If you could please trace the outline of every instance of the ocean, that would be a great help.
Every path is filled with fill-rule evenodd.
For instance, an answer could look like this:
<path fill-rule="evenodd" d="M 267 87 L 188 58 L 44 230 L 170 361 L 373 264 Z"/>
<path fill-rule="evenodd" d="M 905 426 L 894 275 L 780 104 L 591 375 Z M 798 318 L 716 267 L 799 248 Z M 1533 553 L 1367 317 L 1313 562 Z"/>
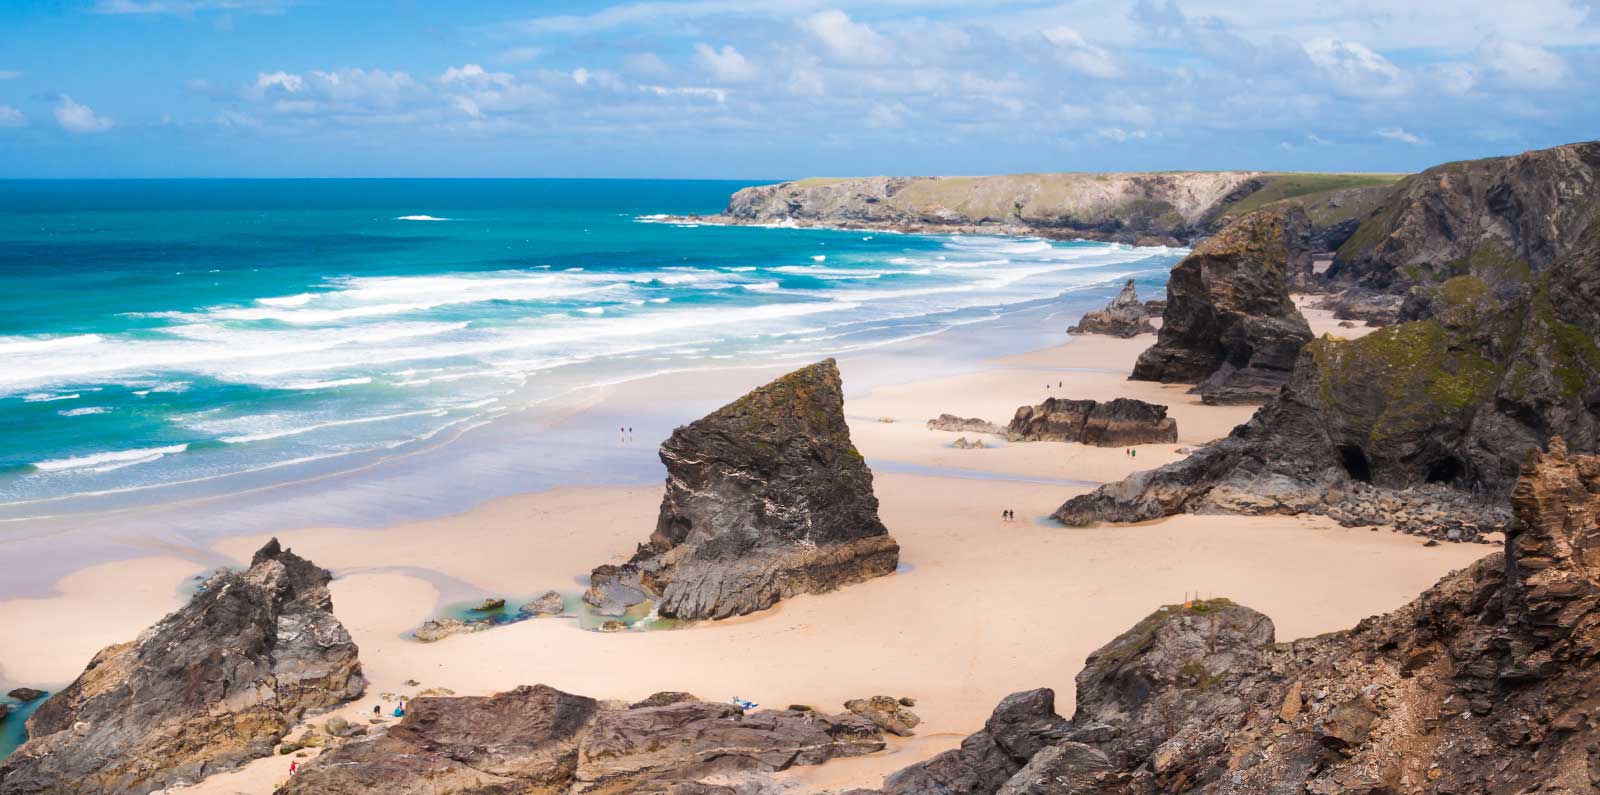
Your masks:
<path fill-rule="evenodd" d="M 665 214 L 716 213 L 743 183 L 702 181 L 508 180 L 158 180 L 154 181 L 0 181 L 0 516 L 8 525 L 104 504 L 109 494 L 121 505 L 211 493 L 358 466 L 477 428 L 586 387 L 630 381 L 653 373 L 736 364 L 798 363 L 894 345 L 1042 306 L 1088 308 L 1104 303 L 1130 275 L 1152 296 L 1182 251 L 1085 242 L 785 228 L 725 227 L 664 222 Z M 1047 330 L 1058 338 L 1070 317 Z"/>

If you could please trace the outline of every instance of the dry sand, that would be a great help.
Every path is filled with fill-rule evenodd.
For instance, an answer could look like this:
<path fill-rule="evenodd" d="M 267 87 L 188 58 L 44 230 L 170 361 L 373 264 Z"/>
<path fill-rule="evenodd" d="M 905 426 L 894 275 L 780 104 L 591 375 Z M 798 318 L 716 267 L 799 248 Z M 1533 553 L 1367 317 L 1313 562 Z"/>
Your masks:
<path fill-rule="evenodd" d="M 1055 348 L 997 361 L 981 372 L 880 388 L 847 400 L 854 439 L 876 469 L 883 519 L 902 546 L 903 572 L 824 595 L 798 597 L 755 616 L 679 629 L 605 634 L 581 631 L 571 619 L 538 619 L 422 645 L 406 636 L 419 622 L 439 614 L 442 601 L 489 595 L 526 598 L 551 588 L 575 595 L 589 567 L 625 557 L 653 528 L 660 487 L 564 489 L 496 500 L 457 516 L 373 530 L 310 528 L 278 534 L 285 544 L 339 575 L 332 588 L 337 613 L 358 641 L 372 688 L 345 716 L 368 716 L 382 693 L 412 694 L 433 686 L 478 695 L 536 682 L 602 698 L 636 699 L 662 689 L 688 690 L 710 700 L 737 696 L 777 708 L 796 702 L 836 711 L 845 699 L 877 694 L 915 697 L 924 723 L 912 740 L 892 740 L 888 752 L 788 774 L 809 789 L 877 785 L 885 773 L 956 745 L 1009 692 L 1041 686 L 1055 687 L 1061 712 L 1072 710 L 1072 680 L 1087 655 L 1159 606 L 1193 595 L 1229 597 L 1271 615 L 1281 640 L 1329 631 L 1402 605 L 1443 575 L 1491 551 L 1487 546 L 1423 547 L 1419 539 L 1293 517 L 1182 516 L 1136 526 L 1064 529 L 1043 519 L 1066 498 L 1088 489 L 1060 481 L 1104 481 L 1179 457 L 1175 449 L 1224 435 L 1253 409 L 1203 406 L 1178 387 L 1126 382 L 1133 357 L 1154 339 L 1079 338 Z M 53 599 L 0 601 L 0 664 L 10 680 L 60 683 L 75 677 L 97 645 L 128 638 L 178 602 L 178 589 L 195 564 L 167 557 L 107 564 L 66 578 Z M 1018 406 L 1051 396 L 1103 398 L 1133 396 L 1167 403 L 1179 424 L 1180 444 L 1141 446 L 1139 456 L 1071 444 L 1031 443 L 964 451 L 947 447 L 956 434 L 927 431 L 922 422 L 945 411 L 1003 423 Z M 611 402 L 711 391 L 732 398 L 771 371 L 665 376 L 616 393 Z M 289 760 L 276 756 L 206 781 L 190 793 L 266 793 L 281 779 Z M 265 538 L 230 538 L 217 550 L 242 563 Z M 999 521 L 1004 508 L 1015 508 L 1019 522 Z M 855 361 L 841 362 L 848 386 Z"/>

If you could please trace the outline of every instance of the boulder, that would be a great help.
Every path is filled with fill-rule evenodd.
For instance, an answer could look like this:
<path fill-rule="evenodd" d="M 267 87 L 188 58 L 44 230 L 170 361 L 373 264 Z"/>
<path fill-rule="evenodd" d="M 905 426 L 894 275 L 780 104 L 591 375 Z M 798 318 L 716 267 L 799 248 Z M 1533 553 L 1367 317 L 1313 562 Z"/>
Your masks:
<path fill-rule="evenodd" d="M 1048 398 L 1037 406 L 1024 406 L 1019 408 L 1007 429 L 1007 438 L 1011 441 L 1053 441 L 1074 442 L 1105 447 L 1115 447 L 1151 443 L 1171 443 L 1177 440 L 1176 420 L 1166 417 L 1167 407 L 1127 398 L 1118 398 L 1108 402 Z"/>
<path fill-rule="evenodd" d="M 359 696 L 366 688 L 354 642 L 332 612 L 328 572 L 284 549 L 274 539 L 256 553 L 248 570 L 219 572 L 185 605 L 131 641 L 102 649 L 79 678 L 42 704 L 27 723 L 29 741 L 0 764 L 0 793 L 15 795 L 72 792 L 81 795 L 130 795 L 185 784 L 271 754 L 275 746 L 305 714 L 331 708 Z"/>
<path fill-rule="evenodd" d="M 436 642 L 455 634 L 480 631 L 489 627 L 489 623 L 485 621 L 466 621 L 452 618 L 428 619 L 413 632 L 413 637 L 420 642 L 429 643 Z"/>
<path fill-rule="evenodd" d="M 47 695 L 46 691 L 36 689 L 27 687 L 19 687 L 7 692 L 8 696 L 24 704 L 31 702 Z"/>
<path fill-rule="evenodd" d="M 1154 333 L 1155 329 L 1148 319 L 1148 309 L 1138 299 L 1134 280 L 1130 278 L 1116 297 L 1103 309 L 1087 312 L 1078 323 L 1068 329 L 1068 334 L 1099 334 L 1127 338 L 1146 333 Z"/>
<path fill-rule="evenodd" d="M 887 777 L 885 793 L 1084 793 L 1134 795 L 1152 793 L 1433 793 L 1592 792 L 1596 778 L 1593 749 L 1600 746 L 1600 724 L 1594 720 L 1594 694 L 1600 686 L 1600 573 L 1591 560 L 1600 543 L 1600 456 L 1573 454 L 1559 437 L 1528 458 L 1511 494 L 1514 516 L 1503 551 L 1448 575 L 1410 604 L 1345 630 L 1279 644 L 1267 617 L 1221 599 L 1165 607 L 1092 654 L 1077 679 L 1077 710 L 1068 722 L 1037 706 L 1029 711 L 1035 742 L 1000 753 L 990 726 L 966 738 L 961 747 Z M 1016 710 L 1012 695 L 995 712 Z"/>
<path fill-rule="evenodd" d="M 1131 379 L 1194 384 L 1203 401 L 1216 404 L 1260 403 L 1271 397 L 1288 378 L 1300 348 L 1312 338 L 1309 327 L 1289 297 L 1289 285 L 1301 271 L 1310 271 L 1309 255 L 1303 239 L 1309 228 L 1304 212 L 1297 207 L 1272 207 L 1247 214 L 1201 244 L 1173 269 L 1167 285 L 1167 305 L 1156 344 L 1139 355 Z"/>
<path fill-rule="evenodd" d="M 341 795 L 382 791 L 391 795 L 478 795 L 495 792 L 711 793 L 731 775 L 760 775 L 882 750 L 882 733 L 868 720 L 852 715 L 836 716 L 773 710 L 743 713 L 731 704 L 707 703 L 679 694 L 626 707 L 569 694 L 541 685 L 483 697 L 413 699 L 406 717 L 379 736 L 351 741 L 313 760 L 278 790 L 279 795 Z"/>
<path fill-rule="evenodd" d="M 913 736 L 913 730 L 922 720 L 898 700 L 888 696 L 874 696 L 866 699 L 856 699 L 845 702 L 844 706 L 850 713 L 867 718 L 880 728 L 897 736 Z"/>
<path fill-rule="evenodd" d="M 506 601 L 504 598 L 496 597 L 489 597 L 482 600 L 479 604 L 471 609 L 475 612 L 496 612 L 501 610 L 505 607 Z"/>
<path fill-rule="evenodd" d="M 950 445 L 955 449 L 985 449 L 987 446 L 982 439 L 970 441 L 964 436 L 959 438 Z"/>
<path fill-rule="evenodd" d="M 1054 691 L 1047 688 L 1013 694 L 1002 700 L 980 731 L 965 738 L 959 747 L 898 771 L 885 780 L 882 791 L 886 795 L 986 795 L 996 792 L 1019 772 L 1042 750 L 1064 741 L 1067 724 L 1054 710 Z"/>
<path fill-rule="evenodd" d="M 528 616 L 557 616 L 562 614 L 565 609 L 562 595 L 558 591 L 551 590 L 542 594 L 534 600 L 522 605 L 519 609 L 520 614 Z"/>
<path fill-rule="evenodd" d="M 965 418 L 950 414 L 942 414 L 938 417 L 930 420 L 926 424 L 928 429 L 954 432 L 999 434 L 1005 432 L 1002 428 L 990 422 L 977 418 Z"/>
<path fill-rule="evenodd" d="M 584 599 L 606 612 L 650 599 L 661 616 L 685 619 L 725 618 L 765 609 L 780 599 L 802 593 L 817 593 L 893 572 L 898 564 L 898 546 L 878 517 L 871 471 L 850 440 L 838 368 L 832 358 L 785 376 L 688 425 L 676 429 L 659 452 L 669 474 L 656 530 L 625 565 L 596 567 Z"/>

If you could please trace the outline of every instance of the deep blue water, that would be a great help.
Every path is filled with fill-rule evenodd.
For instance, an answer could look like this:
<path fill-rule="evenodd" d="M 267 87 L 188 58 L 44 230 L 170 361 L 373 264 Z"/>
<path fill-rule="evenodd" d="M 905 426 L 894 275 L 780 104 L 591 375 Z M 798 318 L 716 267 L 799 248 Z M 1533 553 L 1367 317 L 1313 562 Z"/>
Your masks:
<path fill-rule="evenodd" d="M 712 364 L 792 362 L 879 346 L 995 317 L 1012 306 L 1070 294 L 1108 294 L 1124 275 L 1163 278 L 1177 251 L 1007 238 L 914 236 L 859 232 L 673 225 L 652 215 L 717 212 L 742 182 L 518 180 L 216 181 L 0 181 L 0 503 L 11 517 L 48 513 L 64 497 L 89 493 L 144 491 L 401 448 L 450 429 L 470 427 L 587 385 Z"/>

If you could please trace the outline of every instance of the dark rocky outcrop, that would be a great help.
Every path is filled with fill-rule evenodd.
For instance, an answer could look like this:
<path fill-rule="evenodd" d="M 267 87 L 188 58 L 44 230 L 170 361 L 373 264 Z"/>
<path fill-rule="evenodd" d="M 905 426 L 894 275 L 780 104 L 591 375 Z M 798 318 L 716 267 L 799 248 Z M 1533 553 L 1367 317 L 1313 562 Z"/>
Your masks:
<path fill-rule="evenodd" d="M 1341 248 L 1327 275 L 1333 280 L 1400 294 L 1417 283 L 1439 283 L 1456 276 L 1473 275 L 1492 287 L 1504 282 L 1521 282 L 1561 261 L 1600 212 L 1600 142 L 1586 142 L 1527 152 L 1520 155 L 1443 164 L 1402 180 Z"/>
<path fill-rule="evenodd" d="M 8 696 L 22 703 L 28 703 L 38 699 L 46 695 L 46 691 L 28 687 L 19 687 L 13 689 L 7 693 Z"/>
<path fill-rule="evenodd" d="M 656 530 L 626 565 L 596 567 L 585 599 L 602 610 L 615 612 L 648 599 L 663 616 L 690 619 L 723 618 L 764 609 L 790 595 L 821 592 L 895 571 L 899 548 L 878 517 L 870 469 L 851 442 L 843 410 L 842 386 L 835 362 L 830 359 L 787 375 L 690 424 L 676 429 L 659 452 L 669 474 Z"/>
<path fill-rule="evenodd" d="M 519 614 L 531 616 L 554 616 L 561 615 L 565 610 L 563 598 L 559 592 L 550 590 L 533 600 L 519 607 Z"/>
<path fill-rule="evenodd" d="M 1304 212 L 1293 206 L 1263 210 L 1244 216 L 1201 244 L 1172 270 L 1167 287 L 1167 303 L 1157 343 L 1139 355 L 1131 379 L 1195 384 L 1204 402 L 1219 404 L 1260 403 L 1271 397 L 1288 378 L 1300 348 L 1312 338 L 1309 327 L 1289 297 L 1290 283 L 1302 272 L 1309 273 L 1311 265 L 1305 240 L 1309 227 Z"/>
<path fill-rule="evenodd" d="M 1150 323 L 1147 307 L 1138 299 L 1134 280 L 1130 278 L 1116 297 L 1104 309 L 1086 312 L 1078 324 L 1068 328 L 1068 334 L 1099 334 L 1127 338 L 1144 333 L 1154 333 L 1156 328 Z"/>
<path fill-rule="evenodd" d="M 864 717 L 783 710 L 743 713 L 734 705 L 702 702 L 686 694 L 662 694 L 631 706 L 600 702 L 541 685 L 521 688 L 489 697 L 419 698 L 410 701 L 406 717 L 382 734 L 346 744 L 314 760 L 277 792 L 281 795 L 353 795 L 380 792 L 398 795 L 485 795 L 492 793 L 716 793 L 729 776 L 767 773 L 880 751 L 885 746 L 879 729 Z"/>
<path fill-rule="evenodd" d="M 327 587 L 332 575 L 271 541 L 255 554 L 248 571 L 216 573 L 186 606 L 161 620 L 134 641 L 102 649 L 78 679 L 41 705 L 28 722 L 29 741 L 0 765 L 0 794 L 17 795 L 70 792 L 85 795 L 143 793 L 199 779 L 272 753 L 274 747 L 306 713 L 330 708 L 360 695 L 365 686 L 354 642 L 333 614 Z"/>
<path fill-rule="evenodd" d="M 1159 318 L 1163 317 L 1166 309 L 1166 299 L 1151 299 L 1144 302 L 1147 315 L 1150 318 Z"/>
<path fill-rule="evenodd" d="M 909 710 L 903 700 L 888 696 L 879 695 L 864 699 L 855 699 L 845 702 L 844 706 L 850 713 L 866 718 L 885 731 L 898 736 L 914 736 L 914 728 L 921 723 L 921 718 Z"/>
<path fill-rule="evenodd" d="M 1019 408 L 1007 429 L 1007 438 L 1012 441 L 1049 441 L 1078 442 L 1095 446 L 1112 447 L 1152 443 L 1171 443 L 1177 440 L 1177 421 L 1166 416 L 1167 407 L 1128 398 L 1119 398 L 1106 402 L 1048 398 L 1037 406 L 1024 406 Z"/>
<path fill-rule="evenodd" d="M 1390 326 L 1354 340 L 1319 339 L 1302 350 L 1293 378 L 1280 395 L 1223 441 L 1205 447 L 1186 460 L 1138 474 L 1067 502 L 1055 515 L 1066 524 L 1144 520 L 1182 511 L 1320 512 L 1347 524 L 1393 524 L 1443 537 L 1471 538 L 1505 523 L 1501 502 L 1512 486 L 1520 459 L 1547 434 L 1565 436 L 1577 451 L 1594 452 L 1600 444 L 1600 230 L 1597 223 L 1562 261 L 1534 278 L 1526 290 L 1503 299 L 1477 276 L 1460 276 L 1430 289 L 1428 318 Z"/>
<path fill-rule="evenodd" d="M 1326 296 L 1316 303 L 1317 308 L 1332 311 L 1335 318 L 1341 320 L 1359 320 L 1375 326 L 1388 325 L 1399 321 L 1404 296 L 1368 288 L 1354 287 Z"/>
<path fill-rule="evenodd" d="M 890 776 L 883 788 L 888 793 L 1097 793 L 1101 795 L 1339 793 L 1588 793 L 1600 783 L 1600 724 L 1593 719 L 1600 679 L 1600 574 L 1592 560 L 1600 545 L 1600 457 L 1571 455 L 1559 439 L 1529 461 L 1512 494 L 1516 515 L 1504 550 L 1446 577 L 1406 607 L 1339 632 L 1278 644 L 1269 618 L 1220 599 L 1163 608 L 1091 655 L 1077 679 L 1077 710 L 1069 722 L 1045 708 L 1048 690 L 1018 694 L 1001 703 L 989 725 L 953 751 Z M 1015 713 L 1019 699 L 1037 705 L 1027 716 L 1036 741 L 1017 753 L 997 753 L 993 724 Z"/>
<path fill-rule="evenodd" d="M 942 414 L 938 417 L 928 421 L 926 425 L 928 429 L 954 432 L 1002 434 L 1005 429 L 988 421 L 978 418 L 965 418 L 950 414 Z"/>

